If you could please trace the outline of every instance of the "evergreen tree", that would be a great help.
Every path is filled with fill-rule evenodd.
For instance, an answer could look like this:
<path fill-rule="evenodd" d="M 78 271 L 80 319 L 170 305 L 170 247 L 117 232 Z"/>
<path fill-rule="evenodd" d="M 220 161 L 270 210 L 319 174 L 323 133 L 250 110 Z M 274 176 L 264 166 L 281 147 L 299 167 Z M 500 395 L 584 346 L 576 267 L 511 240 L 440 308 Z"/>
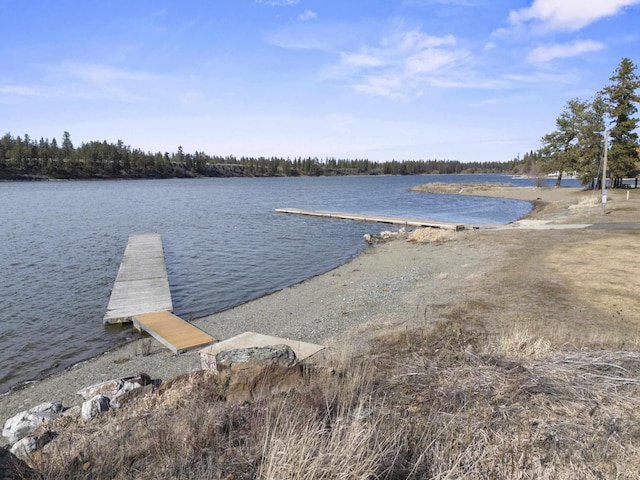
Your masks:
<path fill-rule="evenodd" d="M 556 186 L 560 186 L 563 172 L 571 171 L 575 170 L 578 156 L 578 146 L 577 142 L 578 132 L 578 118 L 579 112 L 585 108 L 585 104 L 578 99 L 573 99 L 567 102 L 565 109 L 556 120 L 556 130 L 546 135 L 541 139 L 542 147 L 540 150 L 543 160 L 543 168 L 547 173 L 554 172 L 558 173 Z"/>
<path fill-rule="evenodd" d="M 637 150 L 638 146 L 638 134 L 634 131 L 638 125 L 638 119 L 633 117 L 637 110 L 636 104 L 640 102 L 640 97 L 636 92 L 640 86 L 640 78 L 636 73 L 636 66 L 629 58 L 623 58 L 613 75 L 610 79 L 613 83 L 603 89 L 602 93 L 610 120 L 610 132 L 609 171 L 612 177 L 621 177 L 629 175 L 635 168 L 638 160 Z"/>
<path fill-rule="evenodd" d="M 71 141 L 69 132 L 68 131 L 64 131 L 62 145 L 61 144 L 62 155 L 64 159 L 70 159 L 72 155 L 74 149 L 73 144 Z"/>
<path fill-rule="evenodd" d="M 585 184 L 593 180 L 598 174 L 602 152 L 604 124 L 603 116 L 604 110 L 604 105 L 601 97 L 597 96 L 593 101 L 584 101 L 576 98 L 567 102 L 565 109 L 556 121 L 557 130 L 542 137 L 542 147 L 539 151 L 544 169 L 547 173 L 552 172 L 558 172 L 556 186 L 560 186 L 563 172 L 576 172 Z"/>

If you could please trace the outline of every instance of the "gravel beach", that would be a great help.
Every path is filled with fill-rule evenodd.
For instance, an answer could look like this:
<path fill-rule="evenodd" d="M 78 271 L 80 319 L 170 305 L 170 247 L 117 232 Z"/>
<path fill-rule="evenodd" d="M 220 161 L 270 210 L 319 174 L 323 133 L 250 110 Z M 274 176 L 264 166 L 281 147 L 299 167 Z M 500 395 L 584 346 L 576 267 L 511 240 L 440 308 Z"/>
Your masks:
<path fill-rule="evenodd" d="M 482 278 L 499 267 L 509 254 L 508 250 L 497 248 L 495 242 L 486 240 L 499 232 L 466 231 L 456 233 L 450 241 L 418 243 L 400 239 L 372 246 L 350 262 L 331 271 L 280 291 L 225 311 L 192 322 L 221 341 L 248 331 L 326 345 L 328 352 L 344 349 L 356 348 L 377 332 L 392 327 L 412 327 L 432 321 L 435 312 L 443 306 L 465 301 L 465 297 L 482 288 Z M 201 368 L 198 350 L 176 356 L 153 339 L 145 338 L 128 344 L 40 381 L 28 384 L 0 398 L 0 422 L 19 412 L 47 401 L 57 401 L 68 407 L 82 404 L 82 399 L 76 392 L 82 388 L 105 380 L 144 373 L 163 380 Z M 505 196 L 521 193 L 504 187 L 501 192 L 491 192 Z M 567 200 L 575 202 L 575 192 L 566 190 Z M 540 199 L 545 193 L 538 189 L 535 198 Z M 558 190 L 548 190 L 555 196 Z"/>

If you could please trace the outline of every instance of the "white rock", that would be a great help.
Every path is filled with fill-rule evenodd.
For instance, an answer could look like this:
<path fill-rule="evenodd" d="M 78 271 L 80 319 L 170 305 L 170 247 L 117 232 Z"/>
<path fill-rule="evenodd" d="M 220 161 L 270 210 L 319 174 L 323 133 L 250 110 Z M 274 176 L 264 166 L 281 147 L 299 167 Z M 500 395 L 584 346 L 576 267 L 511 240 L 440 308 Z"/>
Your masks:
<path fill-rule="evenodd" d="M 21 439 L 12 446 L 10 450 L 12 454 L 22 460 L 27 460 L 31 453 L 38 449 L 38 443 L 36 438 L 28 436 Z"/>
<path fill-rule="evenodd" d="M 39 405 L 29 410 L 21 412 L 12 417 L 6 421 L 3 429 L 2 434 L 7 439 L 9 443 L 14 444 L 23 438 L 31 434 L 41 425 L 55 420 L 59 415 L 62 409 L 62 404 L 48 402 Z"/>
<path fill-rule="evenodd" d="M 126 392 L 139 387 L 144 386 L 151 382 L 150 376 L 141 373 L 140 375 L 110 380 L 89 386 L 82 389 L 77 392 L 84 400 L 88 400 L 98 395 L 102 395 L 113 398 Z"/>
<path fill-rule="evenodd" d="M 121 379 L 113 379 L 86 387 L 78 391 L 77 394 L 83 397 L 84 400 L 89 400 L 93 398 L 98 395 L 102 395 L 110 397 L 116 394 L 123 384 L 125 382 Z"/>
<path fill-rule="evenodd" d="M 93 419 L 99 414 L 108 410 L 109 408 L 110 399 L 103 395 L 97 395 L 92 398 L 82 403 L 81 417 L 88 421 Z"/>

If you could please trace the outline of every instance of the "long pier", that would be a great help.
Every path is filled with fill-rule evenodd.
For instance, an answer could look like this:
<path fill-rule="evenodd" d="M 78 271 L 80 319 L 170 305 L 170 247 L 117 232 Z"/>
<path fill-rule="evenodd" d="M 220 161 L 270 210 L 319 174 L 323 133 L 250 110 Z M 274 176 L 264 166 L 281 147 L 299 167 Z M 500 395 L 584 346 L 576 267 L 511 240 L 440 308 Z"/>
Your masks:
<path fill-rule="evenodd" d="M 315 211 L 307 210 L 284 208 L 274 210 L 278 213 L 283 213 L 303 215 L 319 217 L 351 220 L 390 224 L 419 227 L 424 227 L 454 230 L 463 230 L 467 228 L 466 225 L 449 222 L 443 222 L 428 220 L 409 218 L 387 216 L 332 212 Z"/>
<path fill-rule="evenodd" d="M 217 341 L 213 337 L 171 313 L 173 309 L 161 238 L 159 234 L 130 235 L 106 311 L 103 319 L 104 323 L 117 323 L 132 322 L 137 329 L 146 331 L 157 340 L 176 354 L 207 345 Z"/>

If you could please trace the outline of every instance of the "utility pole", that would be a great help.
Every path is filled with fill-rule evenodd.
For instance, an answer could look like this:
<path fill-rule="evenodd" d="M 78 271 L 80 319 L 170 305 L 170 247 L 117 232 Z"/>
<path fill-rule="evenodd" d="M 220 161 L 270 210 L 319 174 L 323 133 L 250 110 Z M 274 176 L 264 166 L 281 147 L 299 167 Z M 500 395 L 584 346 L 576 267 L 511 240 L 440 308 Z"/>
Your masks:
<path fill-rule="evenodd" d="M 609 135 L 608 130 L 606 132 L 605 130 L 604 149 L 603 165 L 602 182 L 602 212 L 604 215 L 605 206 L 607 199 L 606 177 L 607 165 L 608 140 Z"/>

